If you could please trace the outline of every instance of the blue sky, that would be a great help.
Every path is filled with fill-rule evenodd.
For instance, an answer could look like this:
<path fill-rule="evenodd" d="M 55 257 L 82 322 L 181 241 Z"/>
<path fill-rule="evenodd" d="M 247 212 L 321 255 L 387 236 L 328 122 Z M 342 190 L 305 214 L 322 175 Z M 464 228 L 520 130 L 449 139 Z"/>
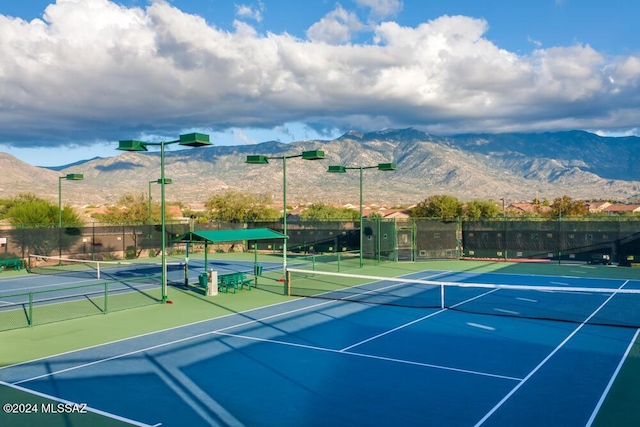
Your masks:
<path fill-rule="evenodd" d="M 439 135 L 474 132 L 547 131 L 581 129 L 605 135 L 640 135 L 640 43 L 635 26 L 640 15 L 640 2 L 625 0 L 342 0 L 265 0 L 257 1 L 187 0 L 157 1 L 135 0 L 31 0 L 0 3 L 0 150 L 34 165 L 53 166 L 98 156 L 114 156 L 118 139 L 175 139 L 181 133 L 196 131 L 210 133 L 216 145 L 251 144 L 272 140 L 332 139 L 349 130 L 367 131 L 411 127 Z"/>

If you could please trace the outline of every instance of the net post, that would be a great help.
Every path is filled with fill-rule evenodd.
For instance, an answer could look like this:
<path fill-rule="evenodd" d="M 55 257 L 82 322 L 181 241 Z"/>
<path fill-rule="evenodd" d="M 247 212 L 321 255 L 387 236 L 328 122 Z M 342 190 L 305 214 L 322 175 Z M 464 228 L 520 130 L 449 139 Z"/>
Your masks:
<path fill-rule="evenodd" d="M 100 266 L 100 262 L 97 262 L 97 279 L 100 279 L 101 277 Z"/>
<path fill-rule="evenodd" d="M 188 260 L 185 260 L 185 263 L 183 268 L 184 278 L 184 287 L 187 288 L 188 288 L 189 284 L 188 277 Z"/>
<path fill-rule="evenodd" d="M 440 285 L 441 291 L 441 309 L 445 309 L 445 286 L 443 283 Z"/>

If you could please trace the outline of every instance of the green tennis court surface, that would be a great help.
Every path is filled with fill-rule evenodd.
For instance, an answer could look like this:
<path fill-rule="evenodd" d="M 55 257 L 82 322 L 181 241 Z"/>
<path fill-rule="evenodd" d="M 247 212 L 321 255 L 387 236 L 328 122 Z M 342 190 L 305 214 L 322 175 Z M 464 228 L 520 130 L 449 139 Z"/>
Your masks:
<path fill-rule="evenodd" d="M 636 328 L 584 323 L 577 320 L 559 322 L 525 317 L 497 316 L 457 310 L 311 298 L 297 299 L 277 295 L 283 289 L 276 273 L 267 273 L 260 289 L 206 298 L 194 292 L 170 288 L 172 303 L 1 333 L 3 401 L 28 402 L 43 398 L 88 404 L 90 414 L 59 415 L 67 425 L 97 425 L 94 416 L 107 425 L 129 424 L 150 425 L 542 425 L 636 425 L 640 420 L 638 413 Z M 594 283 L 637 288 L 636 269 L 576 266 L 555 266 L 531 276 L 534 266 L 464 262 L 439 263 L 397 264 L 355 270 L 357 274 L 401 276 L 430 281 L 435 275 L 460 282 L 483 281 L 557 287 L 570 280 L 587 287 Z M 54 425 L 40 415 L 0 414 L 0 422 L 31 422 L 23 425 Z M 458 303 L 470 303 L 486 297 L 460 293 Z"/>

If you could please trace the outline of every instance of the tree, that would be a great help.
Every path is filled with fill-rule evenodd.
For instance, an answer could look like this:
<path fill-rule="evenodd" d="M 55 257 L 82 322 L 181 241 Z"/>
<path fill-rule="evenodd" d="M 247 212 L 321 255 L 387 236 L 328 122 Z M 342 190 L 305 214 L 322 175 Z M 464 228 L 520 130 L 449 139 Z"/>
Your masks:
<path fill-rule="evenodd" d="M 93 217 L 104 223 L 128 225 L 124 228 L 131 238 L 133 245 L 127 246 L 125 256 L 127 258 L 135 258 L 139 257 L 144 249 L 152 250 L 161 246 L 159 242 L 162 237 L 161 229 L 149 224 L 149 203 L 148 196 L 143 193 L 136 194 L 130 193 L 122 196 L 115 205 L 109 206 L 106 212 L 94 214 Z M 156 224 L 161 223 L 161 203 L 153 202 L 151 205 L 151 223 Z M 165 220 L 169 221 L 174 219 L 170 212 L 165 212 Z"/>
<path fill-rule="evenodd" d="M 321 204 L 313 204 L 303 211 L 300 216 L 302 220 L 313 221 L 343 220 L 354 221 L 358 221 L 360 216 L 359 211 L 352 209 L 341 207 L 335 207 L 325 204 L 319 203 Z"/>
<path fill-rule="evenodd" d="M 214 195 L 205 203 L 205 207 L 209 210 L 208 215 L 209 218 L 216 221 L 233 223 L 244 222 L 275 221 L 281 216 L 280 212 L 270 206 L 270 199 L 266 197 L 255 197 L 249 194 L 241 193 L 234 190 L 228 190 L 223 193 Z"/>
<path fill-rule="evenodd" d="M 497 217 L 501 213 L 501 209 L 497 206 L 495 202 L 491 201 L 474 200 L 466 204 L 464 211 L 464 217 L 471 220 L 475 220 L 483 218 L 493 218 Z"/>
<path fill-rule="evenodd" d="M 548 213 L 548 216 L 552 218 L 575 216 L 582 216 L 587 214 L 588 210 L 585 201 L 574 200 L 570 197 L 565 195 L 557 198 L 556 197 L 550 207 L 551 208 Z"/>
<path fill-rule="evenodd" d="M 3 219 L 7 218 L 7 213 L 12 203 L 12 199 L 0 199 L 0 220 Z"/>
<path fill-rule="evenodd" d="M 14 227 L 18 229 L 13 238 L 21 248 L 24 256 L 26 252 L 42 255 L 48 255 L 55 249 L 61 250 L 72 246 L 79 239 L 78 227 L 82 226 L 83 222 L 79 215 L 69 206 L 63 206 L 61 214 L 63 229 L 58 228 L 60 213 L 58 205 L 29 193 L 23 193 L 5 203 L 5 215 Z"/>
<path fill-rule="evenodd" d="M 23 193 L 8 201 L 5 205 L 5 217 L 15 226 L 21 226 L 50 227 L 59 225 L 60 213 L 58 205 L 29 193 Z M 61 215 L 63 226 L 77 227 L 82 225 L 83 223 L 78 214 L 70 206 L 63 206 Z"/>
<path fill-rule="evenodd" d="M 121 197 L 116 204 L 108 207 L 106 213 L 97 213 L 93 215 L 94 218 L 106 223 L 117 224 L 149 224 L 149 204 L 148 197 L 143 193 L 136 194 L 130 193 Z M 157 202 L 152 202 L 151 206 L 152 210 L 152 214 L 151 219 L 153 223 L 161 223 L 161 203 Z M 173 220 L 174 218 L 170 212 L 165 212 L 165 220 Z"/>
<path fill-rule="evenodd" d="M 440 218 L 444 220 L 451 221 L 457 219 L 462 213 L 462 204 L 455 197 L 447 195 L 435 195 L 427 198 L 410 210 L 410 216 L 417 218 Z"/>

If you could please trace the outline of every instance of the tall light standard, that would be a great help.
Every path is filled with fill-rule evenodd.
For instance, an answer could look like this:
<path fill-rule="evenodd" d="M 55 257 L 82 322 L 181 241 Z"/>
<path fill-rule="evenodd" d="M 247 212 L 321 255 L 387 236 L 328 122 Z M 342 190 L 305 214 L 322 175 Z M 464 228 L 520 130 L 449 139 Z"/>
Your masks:
<path fill-rule="evenodd" d="M 505 263 L 508 259 L 507 250 L 507 243 L 508 245 L 507 236 L 507 227 L 506 216 L 505 203 L 505 199 L 504 197 L 500 199 L 502 202 L 502 218 L 503 222 L 504 246 L 504 257 Z"/>
<path fill-rule="evenodd" d="M 320 150 L 313 150 L 309 151 L 305 151 L 298 155 L 281 156 L 248 155 L 245 163 L 250 164 L 268 164 L 268 160 L 282 160 L 283 164 L 283 235 L 287 235 L 287 219 L 286 184 L 286 160 L 288 159 L 300 157 L 304 160 L 320 160 L 325 158 L 324 152 Z M 286 275 L 287 273 L 287 237 L 283 238 L 283 270 L 285 295 L 288 288 L 288 286 Z"/>
<path fill-rule="evenodd" d="M 165 179 L 165 145 L 168 145 L 177 143 L 182 146 L 197 147 L 212 145 L 208 134 L 192 133 L 188 134 L 180 135 L 178 140 L 155 142 L 149 142 L 134 140 L 123 140 L 119 141 L 118 150 L 129 151 L 147 151 L 148 146 L 160 146 L 161 174 L 161 178 L 157 181 L 161 186 L 161 230 L 162 236 L 161 253 L 162 275 L 161 273 L 162 301 L 165 304 L 167 300 L 167 286 L 166 241 L 165 184 L 169 184 L 169 180 Z"/>
<path fill-rule="evenodd" d="M 62 181 L 67 180 L 74 181 L 83 180 L 84 178 L 83 174 L 75 174 L 71 173 L 64 176 L 59 177 L 58 194 L 58 217 L 59 239 L 59 256 L 61 259 L 62 245 Z"/>
<path fill-rule="evenodd" d="M 363 169 L 374 169 L 376 168 L 381 171 L 391 171 L 396 170 L 396 163 L 379 163 L 378 165 L 374 166 L 346 167 L 348 166 L 329 166 L 327 172 L 334 173 L 346 173 L 347 170 L 360 170 L 359 184 L 360 226 L 360 255 L 359 261 L 361 269 L 363 266 L 363 243 L 364 239 L 363 226 Z"/>
<path fill-rule="evenodd" d="M 149 225 L 153 224 L 152 209 L 152 201 L 151 184 L 155 183 L 160 184 L 162 183 L 161 179 L 157 179 L 159 180 L 155 180 L 149 181 L 148 201 L 148 205 Z M 169 178 L 165 178 L 164 181 L 165 184 L 172 184 L 172 180 Z"/>
<path fill-rule="evenodd" d="M 561 245 L 561 238 L 562 210 L 562 205 L 563 199 L 560 199 L 558 207 L 558 265 L 562 264 L 561 263 L 561 252 L 562 254 Z"/>

